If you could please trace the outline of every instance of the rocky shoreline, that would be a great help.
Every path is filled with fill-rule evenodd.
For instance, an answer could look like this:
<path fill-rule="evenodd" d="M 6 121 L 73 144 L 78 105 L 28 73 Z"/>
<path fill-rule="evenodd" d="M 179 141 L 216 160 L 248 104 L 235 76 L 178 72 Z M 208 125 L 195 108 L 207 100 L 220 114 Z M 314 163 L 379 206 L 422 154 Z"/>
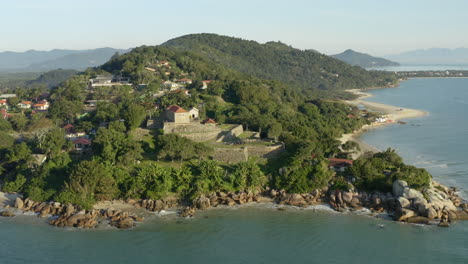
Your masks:
<path fill-rule="evenodd" d="M 446 227 L 456 220 L 468 220 L 468 204 L 456 194 L 456 189 L 446 187 L 434 181 L 431 187 L 421 191 L 413 190 L 403 181 L 394 181 L 392 193 L 332 190 L 326 188 L 313 190 L 312 192 L 303 194 L 295 194 L 287 193 L 283 190 L 267 189 L 259 193 L 247 192 L 218 192 L 196 198 L 190 204 L 174 197 L 156 200 L 146 199 L 142 200 L 128 199 L 124 203 L 132 207 L 143 209 L 150 212 L 159 212 L 171 209 L 179 211 L 179 217 L 195 217 L 196 211 L 223 206 L 236 206 L 249 203 L 268 203 L 298 207 L 307 207 L 313 205 L 329 204 L 332 209 L 339 212 L 362 210 L 366 208 L 375 213 L 387 213 L 396 221 L 421 224 L 431 224 Z M 140 216 L 135 213 L 125 210 L 110 208 L 104 209 L 80 210 L 72 205 L 66 205 L 55 202 L 37 202 L 17 196 L 13 203 L 6 205 L 0 216 L 9 217 L 15 216 L 13 209 L 24 212 L 34 212 L 39 217 L 48 217 L 51 225 L 59 227 L 95 228 L 101 223 L 107 223 L 119 229 L 126 229 L 134 227 L 137 223 L 143 221 L 144 217 Z"/>

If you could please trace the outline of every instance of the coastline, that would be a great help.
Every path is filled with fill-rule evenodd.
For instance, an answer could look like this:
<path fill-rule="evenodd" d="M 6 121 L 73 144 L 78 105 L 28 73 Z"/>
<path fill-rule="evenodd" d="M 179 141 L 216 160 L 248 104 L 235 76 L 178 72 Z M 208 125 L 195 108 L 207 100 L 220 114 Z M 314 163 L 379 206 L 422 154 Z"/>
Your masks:
<path fill-rule="evenodd" d="M 383 116 L 389 120 L 388 122 L 380 123 L 373 123 L 370 125 L 364 125 L 361 129 L 357 130 L 352 133 L 342 135 L 339 139 L 341 143 L 345 143 L 350 140 L 354 141 L 359 144 L 360 150 L 352 154 L 353 160 L 366 152 L 377 152 L 382 151 L 377 148 L 364 142 L 360 138 L 361 135 L 369 130 L 388 125 L 395 124 L 404 119 L 418 118 L 419 117 L 427 116 L 429 113 L 425 111 L 414 109 L 406 108 L 374 102 L 364 100 L 370 98 L 374 95 L 364 92 L 366 89 L 349 89 L 351 90 L 345 90 L 358 96 L 358 98 L 353 100 L 343 100 L 344 103 L 355 106 L 362 106 L 375 112 L 379 112 L 383 114 Z"/>

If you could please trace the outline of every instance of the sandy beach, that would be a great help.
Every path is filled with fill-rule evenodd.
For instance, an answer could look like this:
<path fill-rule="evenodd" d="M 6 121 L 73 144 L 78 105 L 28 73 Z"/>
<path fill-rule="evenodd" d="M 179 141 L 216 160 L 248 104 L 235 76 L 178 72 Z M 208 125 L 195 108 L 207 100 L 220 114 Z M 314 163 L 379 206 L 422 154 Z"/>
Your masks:
<path fill-rule="evenodd" d="M 362 154 L 366 152 L 376 152 L 381 151 L 375 147 L 365 143 L 360 139 L 360 135 L 368 130 L 387 125 L 391 124 L 395 124 L 403 119 L 415 118 L 425 116 L 429 113 L 424 111 L 414 109 L 404 108 L 396 106 L 373 102 L 366 101 L 364 100 L 373 96 L 358 89 L 352 89 L 347 91 L 360 96 L 354 100 L 348 100 L 344 101 L 345 103 L 357 106 L 360 105 L 372 111 L 383 113 L 383 117 L 385 117 L 390 121 L 383 123 L 374 123 L 370 125 L 364 125 L 361 129 L 349 134 L 344 134 L 339 140 L 344 143 L 350 140 L 357 142 L 360 146 L 361 150 L 358 152 L 352 155 L 354 159 L 358 157 Z"/>

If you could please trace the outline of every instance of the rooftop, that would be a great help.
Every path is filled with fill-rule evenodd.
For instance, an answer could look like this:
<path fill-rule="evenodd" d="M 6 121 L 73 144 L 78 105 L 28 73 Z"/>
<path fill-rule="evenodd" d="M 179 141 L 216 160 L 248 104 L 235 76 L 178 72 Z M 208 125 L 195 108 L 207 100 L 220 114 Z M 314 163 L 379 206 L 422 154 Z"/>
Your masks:
<path fill-rule="evenodd" d="M 176 105 L 172 105 L 168 107 L 167 110 L 168 111 L 176 113 L 187 113 L 187 111 L 181 107 Z"/>

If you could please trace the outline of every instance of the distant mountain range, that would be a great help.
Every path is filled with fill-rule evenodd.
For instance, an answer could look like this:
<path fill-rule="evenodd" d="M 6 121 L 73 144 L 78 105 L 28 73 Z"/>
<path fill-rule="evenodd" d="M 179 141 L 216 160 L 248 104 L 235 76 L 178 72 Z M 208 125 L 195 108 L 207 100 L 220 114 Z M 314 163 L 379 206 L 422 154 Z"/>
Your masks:
<path fill-rule="evenodd" d="M 392 60 L 397 61 L 402 64 L 412 65 L 437 64 L 468 64 L 468 48 L 447 49 L 443 48 L 432 48 L 430 49 L 423 49 L 405 52 L 398 54 L 385 56 L 385 58 Z"/>
<path fill-rule="evenodd" d="M 0 71 L 19 71 L 42 72 L 60 68 L 65 69 L 83 70 L 87 68 L 101 65 L 108 61 L 117 51 L 121 54 L 130 51 L 128 50 L 110 48 L 97 48 L 99 49 L 81 50 L 64 50 L 56 49 L 49 51 L 39 51 L 31 50 L 24 52 L 0 52 Z"/>
<path fill-rule="evenodd" d="M 342 53 L 334 55 L 330 55 L 333 57 L 340 60 L 352 65 L 356 65 L 365 68 L 376 67 L 399 66 L 399 63 L 382 58 L 374 57 L 368 54 L 357 52 L 353 50 L 349 49 Z"/>

